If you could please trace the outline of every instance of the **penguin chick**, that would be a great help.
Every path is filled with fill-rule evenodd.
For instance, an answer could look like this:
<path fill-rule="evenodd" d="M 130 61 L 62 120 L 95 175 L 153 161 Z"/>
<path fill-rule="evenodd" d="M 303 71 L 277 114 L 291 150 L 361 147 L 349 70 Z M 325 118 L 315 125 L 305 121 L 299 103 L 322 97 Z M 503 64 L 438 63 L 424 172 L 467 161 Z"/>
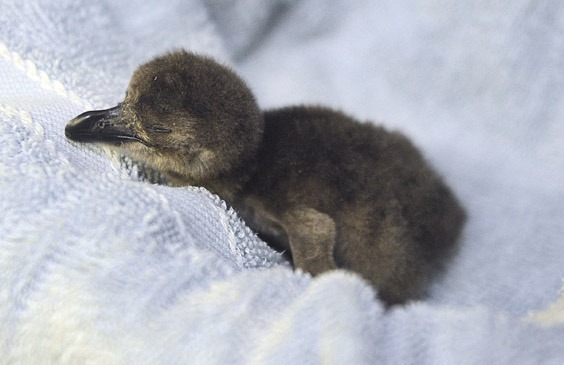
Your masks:
<path fill-rule="evenodd" d="M 86 112 L 69 121 L 65 129 L 66 137 L 74 141 L 104 143 L 135 160 L 151 166 L 165 176 L 169 184 L 175 186 L 195 185 L 204 187 L 220 196 L 238 212 L 251 228 L 276 249 L 290 252 L 295 267 L 315 275 L 340 267 L 359 273 L 377 289 L 379 297 L 389 305 L 421 297 L 429 280 L 452 252 L 465 220 L 465 213 L 449 189 L 404 136 L 369 123 L 361 123 L 338 111 L 316 106 L 297 106 L 261 112 L 251 91 L 233 71 L 209 58 L 183 51 L 178 51 L 160 56 L 141 66 L 134 72 L 123 101 L 111 109 Z"/>

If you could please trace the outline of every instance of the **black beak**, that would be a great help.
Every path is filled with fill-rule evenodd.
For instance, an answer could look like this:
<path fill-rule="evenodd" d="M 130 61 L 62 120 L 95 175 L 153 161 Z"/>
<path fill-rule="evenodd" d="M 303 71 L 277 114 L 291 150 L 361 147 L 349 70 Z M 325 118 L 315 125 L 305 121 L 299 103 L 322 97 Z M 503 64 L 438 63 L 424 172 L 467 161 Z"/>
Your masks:
<path fill-rule="evenodd" d="M 72 140 L 80 142 L 96 142 L 119 143 L 130 141 L 136 141 L 146 143 L 137 134 L 132 125 L 122 119 L 121 105 L 104 110 L 89 111 L 81 114 L 69 121 L 65 128 L 65 133 L 66 137 Z"/>

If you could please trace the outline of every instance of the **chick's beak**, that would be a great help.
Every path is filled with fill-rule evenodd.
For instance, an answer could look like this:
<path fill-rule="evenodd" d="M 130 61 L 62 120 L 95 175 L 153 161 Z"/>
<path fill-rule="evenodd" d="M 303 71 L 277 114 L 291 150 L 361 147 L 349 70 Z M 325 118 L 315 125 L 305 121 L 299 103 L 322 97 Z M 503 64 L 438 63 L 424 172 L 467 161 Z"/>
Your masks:
<path fill-rule="evenodd" d="M 96 142 L 119 143 L 129 141 L 136 141 L 144 143 L 135 130 L 132 124 L 125 121 L 122 117 L 121 105 L 103 110 L 88 111 L 81 114 L 69 121 L 65 128 L 65 133 L 66 137 L 72 140 L 80 142 Z"/>

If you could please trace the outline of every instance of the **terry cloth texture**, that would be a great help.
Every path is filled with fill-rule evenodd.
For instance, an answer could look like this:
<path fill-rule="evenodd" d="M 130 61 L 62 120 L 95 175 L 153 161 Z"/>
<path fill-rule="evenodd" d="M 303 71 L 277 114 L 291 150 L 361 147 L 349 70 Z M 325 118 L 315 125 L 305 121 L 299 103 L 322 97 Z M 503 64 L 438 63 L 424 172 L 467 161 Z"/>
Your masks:
<path fill-rule="evenodd" d="M 384 0 L 186 1 L 20 1 L 0 0 L 0 297 L 0 364 L 484 364 L 560 364 L 564 358 L 563 304 L 558 299 L 564 271 L 564 2 L 553 0 L 480 1 Z M 134 165 L 99 148 L 71 143 L 63 136 L 66 121 L 87 109 L 111 107 L 121 100 L 133 69 L 153 56 L 177 47 L 211 55 L 235 68 L 248 81 L 263 108 L 298 103 L 323 103 L 408 134 L 459 196 L 470 214 L 458 255 L 426 299 L 385 312 L 371 288 L 355 275 L 338 270 L 315 278 L 292 270 L 282 257 L 262 243 L 222 201 L 201 188 L 177 188 L 148 184 Z"/>

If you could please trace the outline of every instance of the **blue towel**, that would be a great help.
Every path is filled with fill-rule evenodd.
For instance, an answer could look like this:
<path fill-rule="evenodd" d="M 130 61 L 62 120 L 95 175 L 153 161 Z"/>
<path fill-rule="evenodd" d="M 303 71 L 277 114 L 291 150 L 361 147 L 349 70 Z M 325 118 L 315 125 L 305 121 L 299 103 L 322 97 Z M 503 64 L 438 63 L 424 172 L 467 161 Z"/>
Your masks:
<path fill-rule="evenodd" d="M 387 364 L 563 363 L 564 355 L 564 297 L 558 299 L 564 273 L 564 127 L 564 77 L 562 59 L 564 52 L 564 2 L 519 0 L 510 2 L 462 1 L 447 6 L 444 1 L 357 1 L 173 1 L 137 0 L 124 2 L 69 0 L 55 2 L 0 0 L 0 333 L 0 364 Z M 198 187 L 174 188 L 149 184 L 130 162 L 98 146 L 71 143 L 63 136 L 65 122 L 87 109 L 109 107 L 121 100 L 133 69 L 150 58 L 172 48 L 185 48 L 212 56 L 234 67 L 249 83 L 264 108 L 295 103 L 324 103 L 408 134 L 462 200 L 470 216 L 457 257 L 423 300 L 385 311 L 371 287 L 355 274 L 337 270 L 315 278 L 293 271 L 283 257 L 266 246 L 221 199 Z"/>

